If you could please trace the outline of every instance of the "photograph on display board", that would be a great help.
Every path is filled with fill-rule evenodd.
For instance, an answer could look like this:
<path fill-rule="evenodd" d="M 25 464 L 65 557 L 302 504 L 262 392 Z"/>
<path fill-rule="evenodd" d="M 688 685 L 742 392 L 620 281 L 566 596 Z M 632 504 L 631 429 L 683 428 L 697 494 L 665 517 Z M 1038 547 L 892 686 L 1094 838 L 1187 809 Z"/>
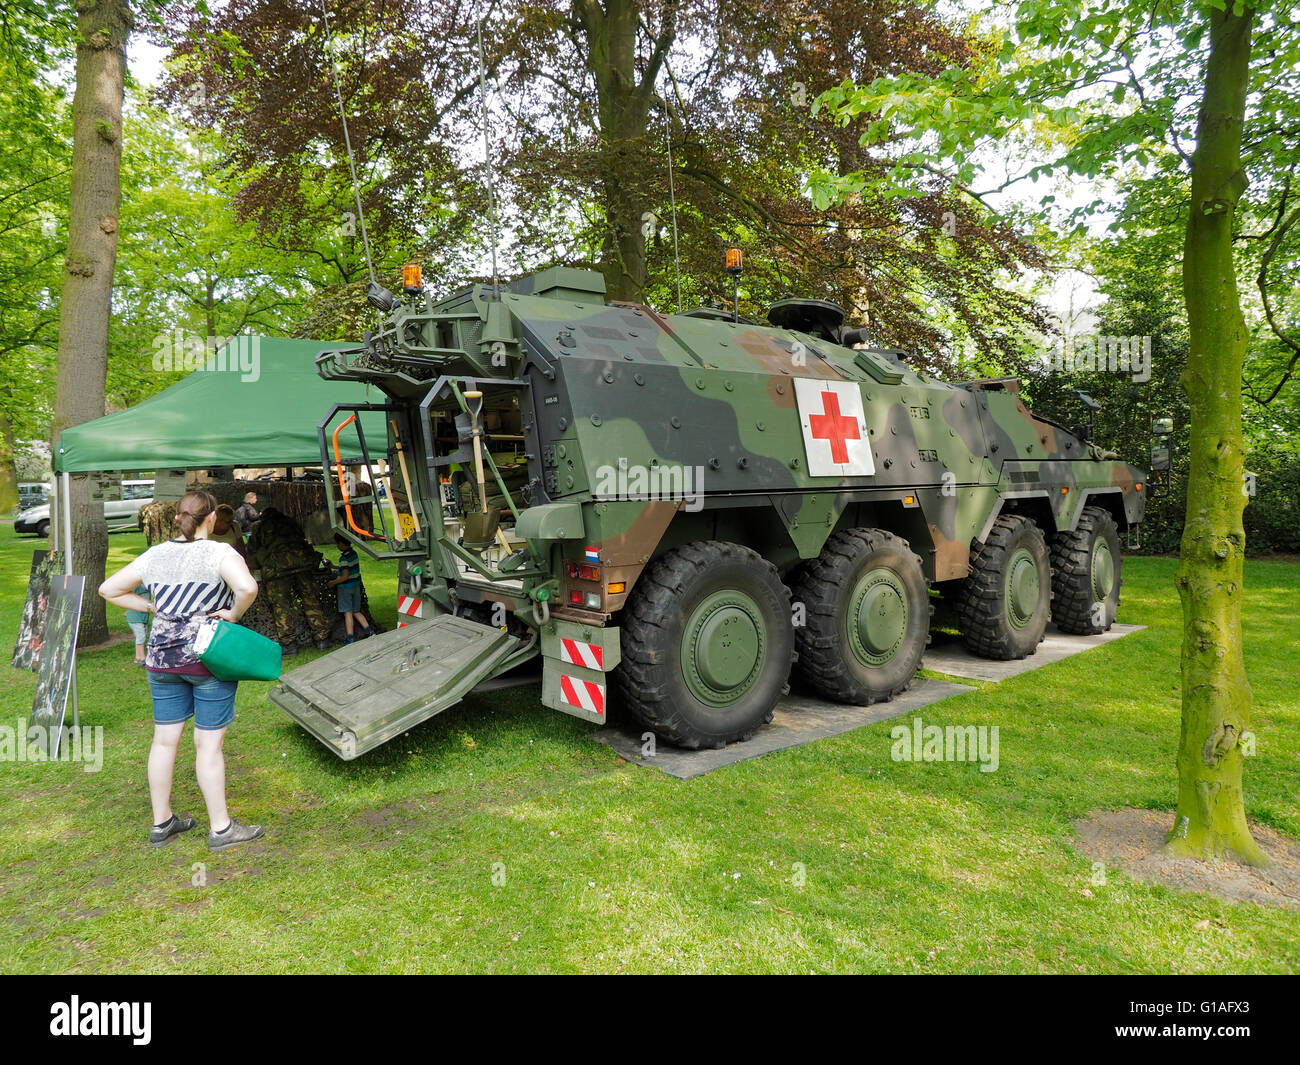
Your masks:
<path fill-rule="evenodd" d="M 49 757 L 57 757 L 74 667 L 77 636 L 85 583 L 85 577 L 57 575 L 51 579 L 49 594 L 49 607 L 45 622 L 38 679 L 30 718 L 29 743 L 42 748 Z"/>
<path fill-rule="evenodd" d="M 59 551 L 39 550 L 33 552 L 27 596 L 12 659 L 12 665 L 17 668 L 37 671 L 39 667 L 45 621 L 48 607 L 51 578 L 61 573 L 64 567 L 63 553 Z"/>

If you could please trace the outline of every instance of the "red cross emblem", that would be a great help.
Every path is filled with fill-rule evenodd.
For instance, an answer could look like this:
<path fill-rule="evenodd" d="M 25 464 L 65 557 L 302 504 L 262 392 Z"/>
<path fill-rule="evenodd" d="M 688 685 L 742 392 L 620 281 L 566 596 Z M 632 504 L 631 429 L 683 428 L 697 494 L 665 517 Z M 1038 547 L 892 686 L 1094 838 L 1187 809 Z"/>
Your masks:
<path fill-rule="evenodd" d="M 836 463 L 848 463 L 849 459 L 847 441 L 860 439 L 860 430 L 856 419 L 842 414 L 839 405 L 839 397 L 833 392 L 828 391 L 821 393 L 824 414 L 809 415 L 810 435 L 815 439 L 825 440 L 830 444 L 832 461 Z"/>

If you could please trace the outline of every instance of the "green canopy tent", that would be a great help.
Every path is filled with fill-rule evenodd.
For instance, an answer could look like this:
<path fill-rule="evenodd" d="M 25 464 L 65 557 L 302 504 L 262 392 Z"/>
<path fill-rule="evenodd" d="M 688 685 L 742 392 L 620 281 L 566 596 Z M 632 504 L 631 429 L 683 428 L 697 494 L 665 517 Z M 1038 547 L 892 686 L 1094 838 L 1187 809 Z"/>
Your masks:
<path fill-rule="evenodd" d="M 257 337 L 237 337 L 176 384 L 131 408 L 64 430 L 53 452 L 53 467 L 64 488 L 59 504 L 66 503 L 68 476 L 73 473 L 152 469 L 202 469 L 223 467 L 315 466 L 322 462 L 317 427 L 335 404 L 383 404 L 385 397 L 357 383 L 324 380 L 316 374 L 315 358 L 323 349 L 354 346 L 348 343 Z M 359 417 L 372 458 L 385 456 L 387 441 L 384 413 L 366 412 Z M 343 458 L 361 456 L 354 422 L 338 436 Z M 62 536 L 67 572 L 72 573 L 67 508 L 63 506 Z"/>
<path fill-rule="evenodd" d="M 356 383 L 327 381 L 316 375 L 315 356 L 325 348 L 354 346 L 349 344 L 261 337 L 238 337 L 175 385 L 132 407 L 63 431 L 53 454 L 55 473 L 70 473 L 164 468 L 189 469 L 319 465 L 321 458 L 316 427 L 335 403 L 384 403 L 384 397 Z M 382 411 L 362 415 L 367 447 L 383 453 L 387 445 Z M 351 425 L 339 435 L 344 454 L 359 455 L 355 430 Z"/>

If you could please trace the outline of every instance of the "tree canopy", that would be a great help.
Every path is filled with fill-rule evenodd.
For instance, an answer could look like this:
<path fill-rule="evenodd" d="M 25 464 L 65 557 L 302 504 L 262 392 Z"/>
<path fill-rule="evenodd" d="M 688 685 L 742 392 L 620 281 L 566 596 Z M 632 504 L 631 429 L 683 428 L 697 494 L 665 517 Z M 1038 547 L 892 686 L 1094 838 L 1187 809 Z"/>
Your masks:
<path fill-rule="evenodd" d="M 806 176 L 820 166 L 842 173 L 888 170 L 888 152 L 861 145 L 858 126 L 843 129 L 812 112 L 816 95 L 840 82 L 986 62 L 987 41 L 970 37 L 926 5 L 888 3 L 699 3 L 447 4 L 382 0 L 334 6 L 328 46 L 319 8 L 276 0 L 236 0 L 209 14 L 194 7 L 164 34 L 175 56 L 164 98 L 170 108 L 225 138 L 239 215 L 298 252 L 330 256 L 313 242 L 354 224 L 342 125 L 333 100 L 332 46 L 377 261 L 389 273 L 407 256 L 420 257 L 435 287 L 483 275 L 488 252 L 477 51 L 479 19 L 490 91 L 492 157 L 503 207 L 502 269 L 510 273 L 560 262 L 598 267 L 612 296 L 676 305 L 679 265 L 684 304 L 728 300 L 730 283 L 720 268 L 725 247 L 740 246 L 750 264 L 741 298 L 752 314 L 789 292 L 834 299 L 870 325 L 881 342 L 906 346 L 931 365 L 945 365 L 954 332 L 988 350 L 1008 351 L 1007 334 L 1042 321 L 1041 310 L 1023 289 L 1003 282 L 1049 263 L 1035 243 L 938 179 L 906 191 L 880 190 L 826 207 L 809 199 Z M 362 276 L 356 233 L 332 260 L 344 282 Z"/>

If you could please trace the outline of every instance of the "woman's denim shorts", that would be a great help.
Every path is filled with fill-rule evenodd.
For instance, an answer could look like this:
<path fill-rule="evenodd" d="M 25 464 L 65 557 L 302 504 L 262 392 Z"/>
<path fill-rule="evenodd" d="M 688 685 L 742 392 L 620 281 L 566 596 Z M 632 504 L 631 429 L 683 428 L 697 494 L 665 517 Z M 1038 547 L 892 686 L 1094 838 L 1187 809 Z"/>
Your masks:
<path fill-rule="evenodd" d="M 236 717 L 234 708 L 237 682 L 219 680 L 213 677 L 149 671 L 148 675 L 153 701 L 155 723 L 159 725 L 181 724 L 193 716 L 197 730 L 214 731 L 228 727 Z"/>

